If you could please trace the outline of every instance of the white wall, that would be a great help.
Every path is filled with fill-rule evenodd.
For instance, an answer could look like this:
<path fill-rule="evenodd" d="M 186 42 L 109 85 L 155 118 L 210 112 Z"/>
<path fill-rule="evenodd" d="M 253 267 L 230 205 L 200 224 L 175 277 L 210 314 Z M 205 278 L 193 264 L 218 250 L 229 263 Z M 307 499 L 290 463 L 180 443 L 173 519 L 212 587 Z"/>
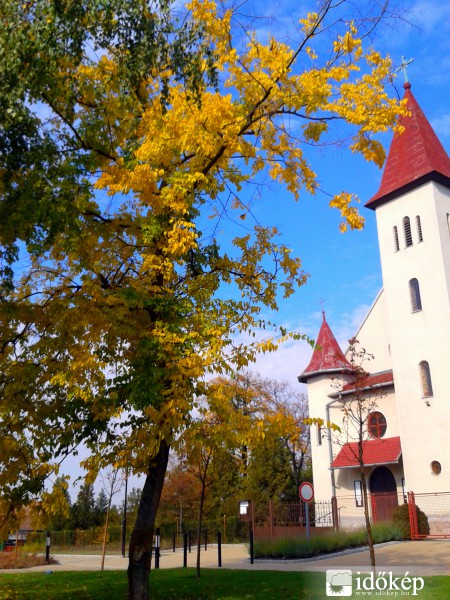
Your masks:
<path fill-rule="evenodd" d="M 370 360 L 361 365 L 364 369 L 372 373 L 390 370 L 392 367 L 390 352 L 389 340 L 388 319 L 385 292 L 381 290 L 371 307 L 363 322 L 355 335 L 359 343 L 359 347 L 365 348 L 366 352 L 373 356 Z M 346 357 L 349 358 L 349 351 L 347 350 Z"/>
<path fill-rule="evenodd" d="M 394 373 L 406 482 L 409 490 L 424 492 L 450 491 L 450 451 L 448 427 L 450 422 L 450 317 L 449 294 L 450 272 L 450 239 L 447 216 L 450 211 L 450 192 L 443 187 L 431 182 L 379 207 L 376 211 L 383 279 L 386 301 L 392 362 Z M 434 395 L 428 399 L 423 398 L 418 364 L 424 360 L 429 361 Z M 412 312 L 409 289 L 409 280 L 416 277 L 420 285 L 422 308 L 421 312 Z M 402 220 L 405 215 L 410 216 L 413 239 L 413 245 L 405 249 Z M 442 473 L 438 476 L 432 474 L 430 464 L 434 459 L 442 464 Z M 424 242 L 418 242 L 415 216 L 420 215 Z M 398 227 L 400 249 L 397 253 L 394 246 L 393 225 Z"/>

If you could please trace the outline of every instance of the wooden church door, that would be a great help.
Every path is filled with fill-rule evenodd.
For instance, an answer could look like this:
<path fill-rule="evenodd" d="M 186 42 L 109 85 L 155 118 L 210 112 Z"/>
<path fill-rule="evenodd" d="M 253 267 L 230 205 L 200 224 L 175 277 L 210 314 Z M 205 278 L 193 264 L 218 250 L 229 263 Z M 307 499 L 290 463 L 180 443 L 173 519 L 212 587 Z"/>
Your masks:
<path fill-rule="evenodd" d="M 397 488 L 395 479 L 391 471 L 387 467 L 381 466 L 374 469 L 370 478 L 370 486 L 373 522 L 388 521 L 392 520 L 392 516 L 395 509 L 398 505 Z"/>

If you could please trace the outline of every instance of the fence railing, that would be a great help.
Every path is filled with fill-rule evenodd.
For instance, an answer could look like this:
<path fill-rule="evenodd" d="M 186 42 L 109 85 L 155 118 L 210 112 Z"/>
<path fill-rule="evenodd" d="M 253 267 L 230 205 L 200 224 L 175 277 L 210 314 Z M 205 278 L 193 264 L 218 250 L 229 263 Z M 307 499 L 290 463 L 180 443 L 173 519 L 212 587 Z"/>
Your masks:
<path fill-rule="evenodd" d="M 83 530 L 83 529 L 51 531 L 51 545 L 53 550 L 81 549 L 86 548 L 96 551 L 101 551 L 103 539 L 104 527 L 99 526 Z M 245 523 L 240 523 L 237 516 L 227 518 L 213 519 L 207 519 L 203 522 L 201 538 L 201 543 L 213 544 L 217 540 L 217 532 L 221 533 L 222 542 L 240 542 L 248 539 L 248 528 Z M 159 523 L 161 550 L 173 548 L 174 542 L 177 548 L 183 547 L 183 535 L 187 532 L 191 545 L 197 545 L 198 525 L 194 520 L 184 522 L 181 528 L 174 522 Z M 109 526 L 107 536 L 107 551 L 121 552 L 122 532 L 122 526 Z M 45 547 L 46 537 L 46 531 L 28 531 L 26 537 L 27 546 L 39 548 Z M 131 535 L 132 525 L 127 528 L 126 542 L 125 546 L 128 547 Z"/>
<path fill-rule="evenodd" d="M 418 493 L 408 492 L 408 501 L 410 521 L 411 539 L 434 538 L 450 538 L 450 492 L 430 493 Z M 419 508 L 427 517 L 429 529 L 429 533 L 423 534 L 420 530 L 416 508 Z"/>
<path fill-rule="evenodd" d="M 269 501 L 266 505 L 261 504 L 253 508 L 253 514 L 251 518 L 253 522 L 256 537 L 265 537 L 268 535 L 273 538 L 292 534 L 301 535 L 303 529 L 305 529 L 307 524 L 311 527 L 322 528 L 333 528 L 337 527 L 337 510 L 332 501 L 314 501 L 308 504 L 308 511 L 304 502 L 277 502 Z"/>

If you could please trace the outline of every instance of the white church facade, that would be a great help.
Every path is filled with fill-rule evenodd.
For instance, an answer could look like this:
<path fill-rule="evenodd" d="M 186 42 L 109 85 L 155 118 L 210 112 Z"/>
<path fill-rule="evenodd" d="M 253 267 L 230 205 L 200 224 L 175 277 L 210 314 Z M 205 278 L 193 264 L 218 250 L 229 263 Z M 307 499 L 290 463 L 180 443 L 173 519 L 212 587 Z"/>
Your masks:
<path fill-rule="evenodd" d="M 416 494 L 417 505 L 427 514 L 432 530 L 450 533 L 450 159 L 414 97 L 407 81 L 404 90 L 410 115 L 402 120 L 403 132 L 394 134 L 378 193 L 365 205 L 376 214 L 383 283 L 383 288 L 354 337 L 374 358 L 361 366 L 368 372 L 364 378 L 356 374 L 350 348 L 344 355 L 339 347 L 324 316 L 310 363 L 298 378 L 307 385 L 310 416 L 323 419 L 325 426 L 312 425 L 311 440 L 314 488 L 317 501 L 336 497 L 342 526 L 363 523 L 362 480 L 364 476 L 369 494 L 369 510 L 373 521 L 389 519 L 395 506 L 405 501 L 409 490 Z M 350 407 L 360 398 L 366 411 L 361 417 L 364 467 L 362 475 L 357 455 L 358 433 L 348 425 Z M 341 426 L 341 434 L 326 432 L 327 420 Z"/>

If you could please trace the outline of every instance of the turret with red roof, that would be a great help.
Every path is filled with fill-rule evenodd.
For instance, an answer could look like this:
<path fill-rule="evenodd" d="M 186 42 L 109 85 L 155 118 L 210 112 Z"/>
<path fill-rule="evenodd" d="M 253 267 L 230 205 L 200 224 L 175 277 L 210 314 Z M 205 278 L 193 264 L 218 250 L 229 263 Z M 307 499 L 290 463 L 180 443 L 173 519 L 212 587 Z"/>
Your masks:
<path fill-rule="evenodd" d="M 312 377 L 317 375 L 343 373 L 351 374 L 353 370 L 352 366 L 345 357 L 336 340 L 326 320 L 324 311 L 322 312 L 323 318 L 322 324 L 317 338 L 312 357 L 310 362 L 303 372 L 298 378 L 299 382 L 306 383 Z"/>

